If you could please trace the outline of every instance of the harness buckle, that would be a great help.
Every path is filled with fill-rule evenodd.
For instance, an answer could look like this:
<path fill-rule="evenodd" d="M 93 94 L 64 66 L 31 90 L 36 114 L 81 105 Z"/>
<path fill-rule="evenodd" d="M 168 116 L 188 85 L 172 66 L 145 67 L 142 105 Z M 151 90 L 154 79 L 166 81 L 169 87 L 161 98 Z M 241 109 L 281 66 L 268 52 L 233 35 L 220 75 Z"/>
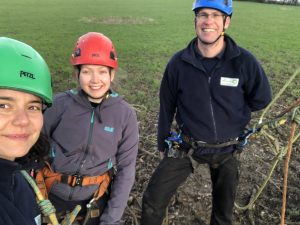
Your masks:
<path fill-rule="evenodd" d="M 82 186 L 83 179 L 84 177 L 80 175 L 74 175 L 72 176 L 72 180 L 71 184 L 73 187 L 76 186 Z"/>

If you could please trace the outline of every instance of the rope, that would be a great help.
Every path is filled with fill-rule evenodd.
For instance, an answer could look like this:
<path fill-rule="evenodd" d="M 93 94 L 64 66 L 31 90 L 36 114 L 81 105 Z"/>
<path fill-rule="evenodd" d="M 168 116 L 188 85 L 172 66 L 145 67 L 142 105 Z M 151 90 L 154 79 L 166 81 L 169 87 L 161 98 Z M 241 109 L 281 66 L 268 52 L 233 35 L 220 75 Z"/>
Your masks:
<path fill-rule="evenodd" d="M 285 161 L 284 170 L 284 188 L 282 198 L 283 199 L 281 215 L 281 224 L 279 225 L 284 225 L 285 214 L 286 208 L 286 202 L 287 188 L 288 170 L 289 163 L 291 155 L 292 148 L 293 142 L 293 140 L 297 124 L 296 122 L 293 122 L 291 128 L 291 133 L 289 142 L 288 147 L 287 156 Z"/>
<path fill-rule="evenodd" d="M 81 209 L 81 206 L 80 205 L 76 205 L 76 206 L 72 212 L 67 214 L 61 224 L 62 225 L 70 225 L 74 222 L 72 221 L 75 221 L 76 217 Z"/>
<path fill-rule="evenodd" d="M 25 170 L 20 170 L 21 173 L 33 189 L 36 195 L 38 200 L 38 204 L 44 216 L 48 216 L 50 220 L 52 225 L 60 225 L 56 216 L 55 211 L 56 211 L 54 207 L 50 201 L 45 199 L 44 198 L 41 192 L 36 184 L 34 180 Z M 81 205 L 77 205 L 73 211 L 65 216 L 64 220 L 62 221 L 61 225 L 71 225 L 75 219 L 78 213 L 81 209 Z"/>
<path fill-rule="evenodd" d="M 237 209 L 242 210 L 253 209 L 254 204 L 255 202 L 258 198 L 265 188 L 271 177 L 279 162 L 286 153 L 287 151 L 287 147 L 286 147 L 279 153 L 275 159 L 273 164 L 271 168 L 268 173 L 267 177 L 261 185 L 255 196 L 252 199 L 247 205 L 243 206 L 238 205 L 236 202 L 234 204 Z M 300 131 L 294 138 L 292 143 L 294 143 L 300 136 Z"/>
<path fill-rule="evenodd" d="M 300 136 L 300 132 L 294 137 L 294 133 L 291 132 L 291 136 L 290 138 L 289 145 L 280 151 L 279 149 L 277 156 L 274 160 L 272 167 L 270 169 L 266 179 L 264 181 L 253 198 L 250 201 L 247 205 L 243 206 L 238 205 L 236 202 L 234 204 L 237 209 L 244 210 L 249 209 L 253 209 L 254 204 L 255 202 L 263 191 L 270 179 L 275 169 L 278 165 L 279 161 L 287 154 L 289 146 L 293 144 Z M 272 128 L 272 126 L 265 125 L 269 123 L 262 123 L 265 115 L 278 99 L 290 84 L 297 75 L 300 74 L 300 66 L 276 95 L 271 102 L 264 110 L 260 116 L 258 124 L 254 125 L 253 130 L 258 130 L 257 126 L 258 127 L 262 128 L 260 130 L 266 129 L 268 128 Z M 278 115 L 274 121 L 278 121 L 277 119 L 281 117 L 293 109 L 294 109 L 292 113 L 290 121 L 292 121 L 292 127 L 296 124 L 300 125 L 300 116 L 298 115 L 297 114 L 299 110 L 297 106 L 300 104 L 300 99 L 294 103 L 294 104 L 284 111 Z M 281 125 L 285 124 L 287 121 L 286 119 L 282 119 L 277 122 L 277 123 Z M 276 139 L 272 137 L 273 141 L 274 140 Z"/>
<path fill-rule="evenodd" d="M 40 208 L 42 213 L 44 216 L 48 216 L 48 217 L 52 214 L 56 212 L 55 208 L 54 207 L 51 202 L 47 199 L 46 199 L 39 201 L 38 204 Z"/>
<path fill-rule="evenodd" d="M 270 104 L 266 107 L 262 113 L 258 123 L 261 124 L 265 115 L 269 110 L 282 94 L 290 84 L 295 78 L 299 73 L 300 75 L 300 67 L 299 67 L 290 78 L 286 83 L 280 90 L 273 99 Z"/>
<path fill-rule="evenodd" d="M 32 177 L 24 170 L 21 170 L 21 173 L 27 181 L 30 184 L 34 191 L 39 201 L 38 205 L 41 201 L 41 204 L 45 200 L 42 194 L 36 184 Z M 49 218 L 52 224 L 53 225 L 59 225 L 57 218 L 54 212 L 53 212 L 49 214 Z M 49 212 L 52 210 L 47 208 L 46 211 Z M 52 207 L 46 206 L 50 208 Z"/>

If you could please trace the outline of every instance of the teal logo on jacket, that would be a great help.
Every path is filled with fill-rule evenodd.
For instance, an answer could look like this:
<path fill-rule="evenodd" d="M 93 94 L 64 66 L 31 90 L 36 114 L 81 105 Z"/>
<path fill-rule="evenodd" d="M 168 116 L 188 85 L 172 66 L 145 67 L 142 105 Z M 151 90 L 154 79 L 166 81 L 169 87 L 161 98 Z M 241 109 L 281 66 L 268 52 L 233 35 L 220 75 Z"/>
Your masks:
<path fill-rule="evenodd" d="M 114 128 L 113 127 L 105 126 L 104 129 L 106 131 L 112 133 L 114 132 Z"/>

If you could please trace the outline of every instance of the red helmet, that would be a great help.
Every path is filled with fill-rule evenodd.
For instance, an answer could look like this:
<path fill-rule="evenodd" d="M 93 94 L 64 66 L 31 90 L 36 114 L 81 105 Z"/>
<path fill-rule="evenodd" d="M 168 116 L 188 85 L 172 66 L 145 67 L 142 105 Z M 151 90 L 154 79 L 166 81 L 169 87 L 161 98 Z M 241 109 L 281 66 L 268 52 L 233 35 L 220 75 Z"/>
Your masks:
<path fill-rule="evenodd" d="M 75 45 L 73 53 L 71 57 L 71 64 L 75 66 L 84 64 L 101 65 L 107 66 L 113 68 L 117 68 L 118 66 L 117 56 L 112 41 L 107 37 L 101 33 L 94 32 L 90 32 L 85 34 L 79 38 Z"/>

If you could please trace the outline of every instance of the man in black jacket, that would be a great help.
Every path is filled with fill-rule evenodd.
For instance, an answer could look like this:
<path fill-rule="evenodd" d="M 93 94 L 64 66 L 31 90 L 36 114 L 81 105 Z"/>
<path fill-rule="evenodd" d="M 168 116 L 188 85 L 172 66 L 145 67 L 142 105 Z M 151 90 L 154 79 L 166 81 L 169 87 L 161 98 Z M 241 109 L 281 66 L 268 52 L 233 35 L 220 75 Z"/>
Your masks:
<path fill-rule="evenodd" d="M 214 0 L 196 0 L 193 5 L 193 10 L 195 14 L 195 26 L 196 36 L 185 49 L 181 50 L 172 57 L 167 66 L 161 83 L 160 94 L 160 107 L 158 127 L 158 147 L 162 160 L 150 180 L 143 197 L 143 209 L 141 221 L 141 225 L 157 225 L 162 223 L 168 203 L 180 184 L 184 182 L 193 169 L 191 161 L 208 164 L 210 169 L 212 185 L 212 208 L 210 225 L 231 225 L 236 189 L 238 182 L 238 162 L 236 158 L 236 140 L 249 122 L 251 118 L 251 112 L 260 110 L 267 106 L 271 100 L 271 89 L 267 78 L 261 66 L 251 53 L 237 45 L 224 31 L 229 27 L 232 14 L 232 1 Z M 174 116 L 180 130 L 179 147 L 172 146 L 172 141 L 169 140 L 170 147 L 166 147 L 166 140 L 170 135 L 171 126 Z M 193 150 L 192 161 L 188 156 L 191 149 Z"/>

